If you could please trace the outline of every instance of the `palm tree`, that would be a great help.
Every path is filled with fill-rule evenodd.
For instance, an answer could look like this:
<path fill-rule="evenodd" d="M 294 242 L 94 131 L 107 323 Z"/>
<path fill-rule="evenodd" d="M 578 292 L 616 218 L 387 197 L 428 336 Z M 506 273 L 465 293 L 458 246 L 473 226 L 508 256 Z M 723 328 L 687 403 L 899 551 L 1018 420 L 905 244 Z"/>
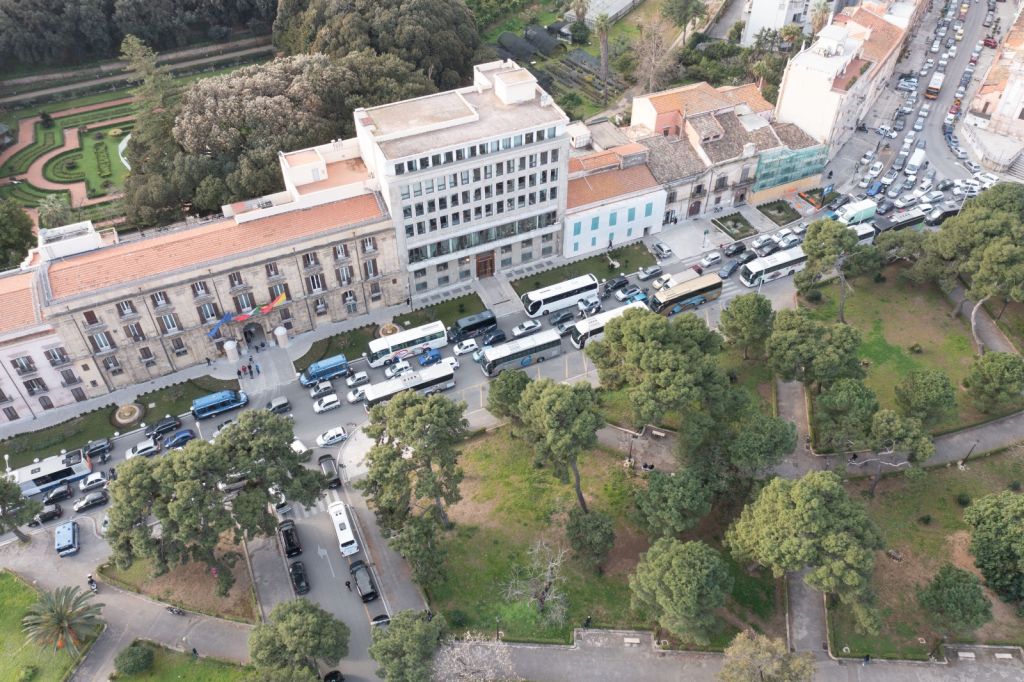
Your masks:
<path fill-rule="evenodd" d="M 571 0 L 571 8 L 575 15 L 575 20 L 576 22 L 585 24 L 586 15 L 590 4 L 589 0 Z"/>
<path fill-rule="evenodd" d="M 703 0 L 666 0 L 660 11 L 663 15 L 683 30 L 683 44 L 685 45 L 687 39 L 689 26 L 694 22 L 699 22 L 708 16 L 708 8 Z"/>
<path fill-rule="evenodd" d="M 798 45 L 803 35 L 803 30 L 801 26 L 795 23 L 791 23 L 783 26 L 779 31 L 779 34 L 782 41 L 787 42 L 794 46 Z"/>
<path fill-rule="evenodd" d="M 753 76 L 758 79 L 758 88 L 760 89 L 763 85 L 765 78 L 770 75 L 773 69 L 771 64 L 767 58 L 762 58 L 753 64 L 750 69 Z"/>
<path fill-rule="evenodd" d="M 602 101 L 603 105 L 607 105 L 608 60 L 609 62 L 609 32 L 612 25 L 608 15 L 605 12 L 596 17 L 595 24 L 595 30 L 598 36 L 600 43 L 600 76 L 602 84 Z"/>
<path fill-rule="evenodd" d="M 28 639 L 41 645 L 52 645 L 54 652 L 65 648 L 71 653 L 77 655 L 79 651 L 79 645 L 89 636 L 97 633 L 102 625 L 100 614 L 103 604 L 93 602 L 93 594 L 81 591 L 78 586 L 63 586 L 51 592 L 43 592 L 37 602 L 30 606 L 22 621 L 22 628 Z"/>
<path fill-rule="evenodd" d="M 810 17 L 812 33 L 815 35 L 827 24 L 830 12 L 829 6 L 827 0 L 818 0 L 812 9 Z"/>

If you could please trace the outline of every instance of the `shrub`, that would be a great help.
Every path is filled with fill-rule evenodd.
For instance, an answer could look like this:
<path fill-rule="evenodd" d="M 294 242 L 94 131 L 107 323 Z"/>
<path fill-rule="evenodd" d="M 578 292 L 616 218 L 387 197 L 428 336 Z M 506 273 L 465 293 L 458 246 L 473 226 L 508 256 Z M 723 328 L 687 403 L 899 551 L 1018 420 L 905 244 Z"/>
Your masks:
<path fill-rule="evenodd" d="M 98 131 L 93 134 L 94 139 L 98 141 L 99 141 L 103 140 L 104 136 L 104 132 Z"/>
<path fill-rule="evenodd" d="M 911 353 L 916 354 L 922 354 L 923 350 L 922 346 L 918 343 L 913 343 L 908 349 Z"/>
<path fill-rule="evenodd" d="M 446 613 L 446 618 L 450 626 L 454 628 L 462 628 L 469 624 L 469 617 L 461 610 L 456 609 Z"/>
<path fill-rule="evenodd" d="M 17 678 L 17 682 L 30 682 L 38 677 L 38 667 L 30 665 L 20 669 Z"/>
<path fill-rule="evenodd" d="M 130 646 L 119 653 L 115 660 L 115 666 L 119 674 L 126 675 L 133 675 L 142 673 L 147 671 L 152 667 L 154 658 L 154 651 L 149 647 L 139 643 L 135 643 Z"/>
<path fill-rule="evenodd" d="M 887 280 L 886 279 L 885 275 L 880 272 L 879 272 L 875 274 L 873 279 L 875 283 L 883 283 Z"/>
<path fill-rule="evenodd" d="M 968 494 L 964 493 L 959 493 L 956 497 L 956 501 L 959 506 L 966 508 L 971 504 L 971 498 Z"/>
<path fill-rule="evenodd" d="M 1019 492 L 1022 488 L 1021 482 L 1017 480 L 1013 480 L 1009 485 L 1009 489 L 1015 492 Z"/>
<path fill-rule="evenodd" d="M 926 514 L 919 517 L 918 520 L 922 525 L 930 525 L 932 518 L 931 514 Z"/>
<path fill-rule="evenodd" d="M 805 294 L 805 299 L 809 302 L 814 303 L 818 303 L 822 301 L 823 297 L 822 292 L 818 289 L 812 289 Z"/>

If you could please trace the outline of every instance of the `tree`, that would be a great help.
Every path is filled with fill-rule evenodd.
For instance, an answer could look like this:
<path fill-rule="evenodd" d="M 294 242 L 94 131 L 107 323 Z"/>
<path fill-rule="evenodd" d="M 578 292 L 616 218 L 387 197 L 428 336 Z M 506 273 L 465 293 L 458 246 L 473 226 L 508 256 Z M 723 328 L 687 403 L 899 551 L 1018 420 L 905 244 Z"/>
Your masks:
<path fill-rule="evenodd" d="M 809 386 L 816 385 L 820 389 L 841 378 L 861 378 L 864 372 L 858 357 L 860 334 L 855 328 L 842 324 L 829 325 L 812 319 L 803 310 L 783 310 L 776 313 L 771 335 L 766 344 L 769 366 L 786 380 L 797 380 Z"/>
<path fill-rule="evenodd" d="M 740 476 L 748 478 L 755 477 L 781 463 L 786 455 L 792 452 L 796 445 L 796 428 L 794 424 L 783 419 L 766 415 L 759 411 L 753 411 L 735 426 L 733 436 L 728 445 L 729 462 Z"/>
<path fill-rule="evenodd" d="M 609 35 L 612 25 L 610 18 L 606 13 L 599 14 L 595 21 L 595 31 L 598 35 L 600 46 L 600 71 L 599 75 L 601 80 L 602 104 L 606 105 L 608 93 L 607 90 L 608 85 L 609 63 Z"/>
<path fill-rule="evenodd" d="M 795 653 L 788 650 L 785 641 L 771 638 L 745 629 L 737 634 L 730 645 L 725 649 L 723 666 L 718 675 L 719 682 L 813 682 L 815 671 L 814 655 L 807 653 Z"/>
<path fill-rule="evenodd" d="M 256 667 L 262 669 L 286 669 L 315 670 L 315 659 L 319 658 L 332 663 L 347 656 L 350 631 L 347 625 L 333 616 L 318 605 L 304 598 L 300 598 L 278 603 L 269 614 L 268 622 L 258 624 L 249 636 L 250 654 Z"/>
<path fill-rule="evenodd" d="M 552 467 L 556 475 L 563 481 L 568 481 L 568 472 L 572 472 L 574 489 L 580 507 L 586 514 L 588 510 L 582 490 L 578 464 L 579 455 L 597 445 L 597 430 L 605 423 L 598 410 L 596 395 L 590 384 L 582 382 L 572 385 L 556 383 L 548 378 L 530 383 L 523 392 L 520 410 L 525 431 L 529 433 L 535 445 L 537 460 Z"/>
<path fill-rule="evenodd" d="M 466 436 L 468 424 L 464 417 L 465 403 L 454 403 L 441 395 L 423 396 L 411 391 L 402 393 L 386 403 L 376 406 L 371 410 L 369 423 L 363 430 L 375 443 L 368 454 L 369 468 L 367 478 L 359 484 L 376 507 L 397 512 L 399 524 L 410 511 L 408 504 L 422 502 L 427 505 L 424 513 L 434 514 L 446 528 L 450 523 L 446 508 L 462 499 L 458 489 L 464 474 L 458 463 L 458 451 L 456 447 Z"/>
<path fill-rule="evenodd" d="M 812 7 L 810 18 L 812 35 L 815 35 L 828 23 L 831 12 L 827 0 L 818 0 Z"/>
<path fill-rule="evenodd" d="M 913 417 L 904 417 L 892 410 L 883 409 L 873 414 L 870 432 L 871 445 L 875 452 L 886 450 L 907 452 L 909 462 L 923 462 L 934 454 L 935 448 L 931 439 L 924 430 L 919 420 Z"/>
<path fill-rule="evenodd" d="M 488 386 L 487 409 L 494 415 L 501 418 L 508 418 L 518 423 L 520 419 L 520 402 L 523 392 L 532 379 L 522 370 L 507 370 L 500 373 Z"/>
<path fill-rule="evenodd" d="M 725 541 L 739 561 L 753 560 L 771 569 L 777 578 L 788 572 L 810 568 L 806 581 L 810 586 L 823 592 L 836 594 L 843 602 L 852 606 L 860 626 L 870 631 L 877 627 L 877 618 L 868 606 L 871 601 L 870 579 L 874 565 L 874 552 L 882 546 L 881 535 L 863 507 L 850 499 L 839 477 L 831 472 L 810 472 L 799 480 L 773 479 L 760 493 L 754 502 L 744 508 L 739 518 L 727 532 Z"/>
<path fill-rule="evenodd" d="M 685 45 L 688 35 L 688 29 L 691 23 L 700 21 L 706 18 L 708 14 L 708 8 L 703 0 L 666 0 L 662 6 L 661 11 L 662 15 L 683 31 L 683 42 Z"/>
<path fill-rule="evenodd" d="M 730 29 L 727 39 L 729 43 L 736 44 L 740 43 L 745 25 L 745 21 L 736 21 Z"/>
<path fill-rule="evenodd" d="M 713 491 L 702 478 L 689 468 L 668 474 L 655 471 L 650 473 L 646 488 L 638 487 L 635 494 L 637 509 L 644 520 L 650 533 L 656 536 L 674 536 L 692 527 L 703 517 L 710 513 Z"/>
<path fill-rule="evenodd" d="M 714 611 L 723 605 L 732 588 L 732 578 L 725 562 L 717 551 L 701 542 L 694 541 L 683 543 L 671 538 L 661 538 L 645 553 L 629 581 L 634 608 L 645 608 L 662 626 L 674 634 L 699 644 L 708 644 L 708 636 L 716 621 Z"/>
<path fill-rule="evenodd" d="M 429 682 L 431 678 L 431 662 L 438 644 L 447 632 L 443 617 L 435 615 L 429 620 L 423 612 L 407 610 L 394 614 L 387 628 L 374 628 L 369 653 L 379 666 L 376 674 L 388 682 Z"/>
<path fill-rule="evenodd" d="M 978 408 L 985 412 L 992 412 L 1019 400 L 1024 386 L 1024 358 L 1012 353 L 990 352 L 976 359 L 966 379 L 968 393 Z"/>
<path fill-rule="evenodd" d="M 522 678 L 515 673 L 509 646 L 502 641 L 494 641 L 479 633 L 467 632 L 460 638 L 450 638 L 445 640 L 435 653 L 433 663 L 433 682 L 519 682 Z"/>
<path fill-rule="evenodd" d="M 973 631 L 992 619 L 991 603 L 985 595 L 979 578 L 967 571 L 946 563 L 940 569 L 927 586 L 918 591 L 918 601 L 927 610 L 945 627 L 962 632 Z"/>
<path fill-rule="evenodd" d="M 563 588 L 564 581 L 563 566 L 568 552 L 562 546 L 549 544 L 543 538 L 538 540 L 531 546 L 525 563 L 514 565 L 512 575 L 506 585 L 504 595 L 507 601 L 522 604 L 536 611 L 540 619 L 547 624 L 560 625 L 564 623 L 568 606 L 566 593 Z"/>
<path fill-rule="evenodd" d="M 93 593 L 81 591 L 78 586 L 63 586 L 51 591 L 45 591 L 40 594 L 38 601 L 28 607 L 22 619 L 22 630 L 30 641 L 43 646 L 51 646 L 54 652 L 65 650 L 76 657 L 79 653 L 81 644 L 90 637 L 98 635 L 102 627 L 100 616 L 103 604 L 95 602 Z"/>
<path fill-rule="evenodd" d="M 971 530 L 970 552 L 975 556 L 975 564 L 981 572 L 988 586 L 1005 601 L 1012 603 L 1024 602 L 1024 510 L 1024 496 L 1010 491 L 986 496 L 972 503 L 964 513 L 964 519 Z"/>
<path fill-rule="evenodd" d="M 45 228 L 53 228 L 69 224 L 72 220 L 72 213 L 71 208 L 64 196 L 57 194 L 47 194 L 40 202 L 37 208 L 40 227 Z"/>
<path fill-rule="evenodd" d="M 793 23 L 784 25 L 779 31 L 779 34 L 782 41 L 789 43 L 793 46 L 798 46 L 803 37 L 803 29 L 799 24 Z"/>
<path fill-rule="evenodd" d="M 752 293 L 739 296 L 731 300 L 726 308 L 722 311 L 719 328 L 725 336 L 742 346 L 744 360 L 748 359 L 748 353 L 751 348 L 761 348 L 771 334 L 774 317 L 771 302 L 761 294 Z"/>
<path fill-rule="evenodd" d="M 956 404 L 956 393 L 951 381 L 946 373 L 938 369 L 923 368 L 910 371 L 894 388 L 896 404 L 903 415 L 916 418 L 926 425 L 933 424 L 954 408 Z"/>
<path fill-rule="evenodd" d="M 411 516 L 400 530 L 391 540 L 390 545 L 409 562 L 413 580 L 425 588 L 430 588 L 442 582 L 446 576 L 444 562 L 447 552 L 446 546 L 439 541 L 440 528 L 437 518 L 432 515 L 425 516 Z"/>
<path fill-rule="evenodd" d="M 20 542 L 26 543 L 31 540 L 19 527 L 28 523 L 41 511 L 43 505 L 38 501 L 25 498 L 19 485 L 5 476 L 0 478 L 0 534 L 10 531 L 18 538 Z"/>
<path fill-rule="evenodd" d="M 802 247 L 807 257 L 807 264 L 800 278 L 813 284 L 816 279 L 829 272 L 835 271 L 839 279 L 839 293 L 838 320 L 845 324 L 844 312 L 847 292 L 853 289 L 847 279 L 845 271 L 845 261 L 858 246 L 858 237 L 856 232 L 847 225 L 834 220 L 822 219 L 810 223 Z"/>
<path fill-rule="evenodd" d="M 577 555 L 595 566 L 599 566 L 613 546 L 615 538 L 613 521 L 609 515 L 599 511 L 587 513 L 578 508 L 574 508 L 570 510 L 566 531 L 570 545 Z"/>
<path fill-rule="evenodd" d="M 36 239 L 33 229 L 33 223 L 29 215 L 12 199 L 1 199 L 0 204 L 0 268 L 6 270 L 18 267 L 28 253 L 29 249 L 36 245 Z M 47 200 L 51 196 L 57 195 L 47 195 Z"/>
<path fill-rule="evenodd" d="M 638 23 L 640 35 L 633 44 L 633 50 L 635 54 L 635 74 L 638 81 L 647 93 L 656 91 L 665 80 L 667 67 L 669 63 L 670 42 L 664 37 L 669 28 L 665 20 L 657 16 L 652 16 Z"/>
<path fill-rule="evenodd" d="M 141 674 L 151 669 L 154 661 L 154 652 L 152 648 L 140 642 L 136 642 L 131 645 L 120 652 L 115 659 L 115 667 L 119 675 L 123 675 L 127 676 Z"/>
<path fill-rule="evenodd" d="M 815 421 L 819 444 L 841 451 L 855 449 L 864 441 L 870 429 L 872 417 L 880 408 L 874 392 L 859 379 L 839 379 L 816 399 Z"/>

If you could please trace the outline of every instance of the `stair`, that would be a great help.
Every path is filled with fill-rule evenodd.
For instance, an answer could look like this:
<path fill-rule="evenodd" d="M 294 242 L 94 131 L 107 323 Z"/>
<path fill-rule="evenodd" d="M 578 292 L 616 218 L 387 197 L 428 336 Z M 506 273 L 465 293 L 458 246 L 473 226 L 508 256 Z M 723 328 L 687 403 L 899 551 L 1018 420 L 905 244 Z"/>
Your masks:
<path fill-rule="evenodd" d="M 1013 163 L 1004 174 L 1020 183 L 1024 183 L 1024 152 L 1021 152 Z"/>

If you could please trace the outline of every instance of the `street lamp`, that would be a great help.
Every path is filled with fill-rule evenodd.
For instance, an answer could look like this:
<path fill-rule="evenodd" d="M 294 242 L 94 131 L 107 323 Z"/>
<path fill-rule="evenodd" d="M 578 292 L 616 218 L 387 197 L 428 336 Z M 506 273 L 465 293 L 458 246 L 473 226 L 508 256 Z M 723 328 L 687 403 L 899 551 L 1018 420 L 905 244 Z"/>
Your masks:
<path fill-rule="evenodd" d="M 500 620 L 500 617 L 496 615 L 495 620 L 495 638 L 496 642 L 499 638 L 500 629 L 499 631 Z"/>

